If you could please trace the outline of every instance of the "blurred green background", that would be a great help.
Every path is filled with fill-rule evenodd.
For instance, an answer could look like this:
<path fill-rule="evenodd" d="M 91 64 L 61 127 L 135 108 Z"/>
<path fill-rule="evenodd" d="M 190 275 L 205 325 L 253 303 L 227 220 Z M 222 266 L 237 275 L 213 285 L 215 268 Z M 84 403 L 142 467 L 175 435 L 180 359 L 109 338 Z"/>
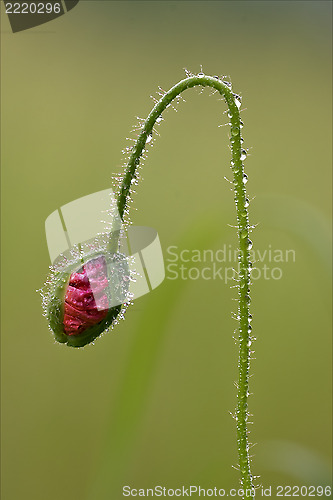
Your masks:
<path fill-rule="evenodd" d="M 158 86 L 167 89 L 185 76 L 183 69 L 230 76 L 235 90 L 243 95 L 244 146 L 250 148 L 246 164 L 251 220 L 257 227 L 253 233 L 254 249 L 294 249 L 296 261 L 278 263 L 283 278 L 255 280 L 252 290 L 253 332 L 257 339 L 252 367 L 250 410 L 254 415 L 250 438 L 254 444 L 253 473 L 261 476 L 257 483 L 265 485 L 329 484 L 331 456 L 331 282 L 330 253 L 331 181 L 331 2 L 325 1 L 81 1 L 70 13 L 37 28 L 12 34 L 5 14 L 2 18 L 2 500 L 119 500 L 123 485 L 139 488 L 161 485 L 171 488 L 192 484 L 229 489 L 238 486 L 235 422 L 229 415 L 236 406 L 237 350 L 232 337 L 236 324 L 229 313 L 236 310 L 235 290 L 220 280 L 165 280 L 159 288 L 134 302 L 123 321 L 115 330 L 84 349 L 74 350 L 54 343 L 41 312 L 39 290 L 50 266 L 43 225 L 47 216 L 61 205 L 80 197 L 111 186 L 111 174 L 122 170 L 122 152 L 137 116 L 146 117 Z M 133 223 L 157 228 L 165 258 L 170 245 L 183 249 L 219 249 L 225 244 L 236 247 L 233 195 L 223 176 L 229 177 L 228 127 L 217 127 L 227 121 L 224 104 L 208 91 L 192 90 L 183 95 L 187 102 L 167 111 L 156 141 L 144 166 L 131 215 Z"/>

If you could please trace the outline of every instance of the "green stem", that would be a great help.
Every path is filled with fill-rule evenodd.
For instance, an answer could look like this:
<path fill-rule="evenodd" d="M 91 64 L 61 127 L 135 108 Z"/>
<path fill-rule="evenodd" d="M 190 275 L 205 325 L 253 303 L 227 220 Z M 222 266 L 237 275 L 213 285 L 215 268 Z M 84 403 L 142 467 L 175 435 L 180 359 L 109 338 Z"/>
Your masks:
<path fill-rule="evenodd" d="M 240 98 L 234 94 L 230 87 L 218 78 L 199 74 L 182 80 L 170 89 L 154 106 L 144 123 L 131 152 L 117 200 L 119 214 L 123 221 L 131 193 L 131 187 L 137 176 L 137 170 L 148 139 L 153 133 L 153 128 L 157 120 L 174 99 L 187 89 L 197 86 L 210 87 L 217 90 L 222 95 L 228 106 L 231 130 L 230 142 L 231 141 L 233 180 L 236 206 L 239 247 L 238 311 L 239 329 L 239 367 L 236 416 L 239 465 L 242 487 L 248 492 L 244 494 L 248 498 L 254 498 L 252 477 L 250 469 L 250 463 L 247 425 L 248 411 L 250 348 L 251 343 L 249 306 L 250 266 L 249 251 L 251 244 L 249 236 L 248 202 L 246 196 L 245 185 L 247 178 L 244 173 L 244 167 L 242 161 L 246 154 L 241 145 L 241 123 L 239 110 Z"/>

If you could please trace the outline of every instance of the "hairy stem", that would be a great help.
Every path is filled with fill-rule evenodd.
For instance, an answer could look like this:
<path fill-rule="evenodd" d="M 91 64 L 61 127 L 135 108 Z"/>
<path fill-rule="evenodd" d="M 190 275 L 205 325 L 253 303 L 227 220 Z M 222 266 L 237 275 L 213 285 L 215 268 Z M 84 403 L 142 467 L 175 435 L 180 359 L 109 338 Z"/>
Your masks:
<path fill-rule="evenodd" d="M 249 239 L 249 230 L 248 205 L 245 186 L 247 178 L 244 172 L 243 160 L 247 152 L 242 149 L 241 128 L 242 124 L 239 111 L 240 99 L 231 89 L 228 85 L 218 78 L 201 74 L 186 78 L 175 85 L 156 103 L 144 123 L 131 152 L 117 200 L 119 214 L 123 221 L 131 193 L 131 187 L 137 176 L 137 170 L 148 139 L 153 133 L 153 128 L 157 120 L 174 99 L 187 89 L 197 86 L 210 87 L 217 90 L 223 97 L 227 104 L 231 130 L 230 138 L 232 155 L 231 166 L 233 173 L 233 179 L 237 218 L 239 253 L 238 300 L 239 340 L 238 384 L 236 416 L 238 453 L 242 487 L 248 491 L 243 495 L 248 498 L 254 498 L 253 491 L 253 484 L 250 466 L 247 424 L 248 412 L 249 377 L 251 334 L 249 306 L 250 267 L 249 250 L 252 244 Z"/>

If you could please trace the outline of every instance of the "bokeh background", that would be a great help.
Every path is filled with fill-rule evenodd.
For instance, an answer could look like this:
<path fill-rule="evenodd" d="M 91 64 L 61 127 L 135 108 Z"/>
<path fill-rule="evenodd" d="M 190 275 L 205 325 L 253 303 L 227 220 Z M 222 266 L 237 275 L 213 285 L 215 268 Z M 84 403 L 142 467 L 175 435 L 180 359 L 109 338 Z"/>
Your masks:
<path fill-rule="evenodd" d="M 2 499 L 7 500 L 119 500 L 124 484 L 140 489 L 160 485 L 172 488 L 192 484 L 229 489 L 239 485 L 234 421 L 229 414 L 236 406 L 237 350 L 233 338 L 236 291 L 220 280 L 165 280 L 157 290 L 137 300 L 126 313 L 126 319 L 115 330 L 84 349 L 75 350 L 54 343 L 42 313 L 38 290 L 47 276 L 49 261 L 44 231 L 44 219 L 58 207 L 77 198 L 111 186 L 111 175 L 122 170 L 123 151 L 137 116 L 146 117 L 159 85 L 165 90 L 185 76 L 183 69 L 230 76 L 235 90 L 243 96 L 244 145 L 250 150 L 246 161 L 251 223 L 258 224 L 252 235 L 255 249 L 293 249 L 296 261 L 279 263 L 282 279 L 256 279 L 252 289 L 253 332 L 257 338 L 252 366 L 250 409 L 252 417 L 253 471 L 261 485 L 330 485 L 331 441 L 331 274 L 330 261 L 331 173 L 331 1 L 82 1 L 69 13 L 40 27 L 13 34 L 2 8 Z M 223 176 L 230 177 L 228 140 L 226 108 L 210 91 L 187 91 L 177 113 L 169 109 L 142 172 L 144 178 L 136 192 L 131 217 L 134 224 L 157 228 L 165 258 L 169 245 L 184 249 L 220 249 L 226 244 L 236 248 L 233 194 Z"/>

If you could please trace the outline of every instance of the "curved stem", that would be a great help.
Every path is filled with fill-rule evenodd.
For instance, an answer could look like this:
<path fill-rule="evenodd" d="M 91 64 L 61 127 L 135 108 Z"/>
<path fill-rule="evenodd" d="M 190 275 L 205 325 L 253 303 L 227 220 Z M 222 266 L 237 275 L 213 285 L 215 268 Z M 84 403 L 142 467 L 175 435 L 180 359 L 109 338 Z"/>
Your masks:
<path fill-rule="evenodd" d="M 242 149 L 241 128 L 242 124 L 239 111 L 240 97 L 234 94 L 230 87 L 218 78 L 199 74 L 182 80 L 165 93 L 153 108 L 144 123 L 131 152 L 117 201 L 119 214 L 123 221 L 131 191 L 131 186 L 136 178 L 138 166 L 148 138 L 153 132 L 154 125 L 162 113 L 178 95 L 187 89 L 197 86 L 206 86 L 216 89 L 224 98 L 229 108 L 228 115 L 230 119 L 231 133 L 230 137 L 232 156 L 231 167 L 233 171 L 233 178 L 236 208 L 239 246 L 238 306 L 239 334 L 239 349 L 237 406 L 236 411 L 237 435 L 240 474 L 243 489 L 247 491 L 243 494 L 248 498 L 254 498 L 252 477 L 250 467 L 248 436 L 247 426 L 248 410 L 250 351 L 251 346 L 249 305 L 250 265 L 249 250 L 252 244 L 249 239 L 248 201 L 246 197 L 245 184 L 248 178 L 244 173 L 244 167 L 242 161 L 247 153 Z"/>

